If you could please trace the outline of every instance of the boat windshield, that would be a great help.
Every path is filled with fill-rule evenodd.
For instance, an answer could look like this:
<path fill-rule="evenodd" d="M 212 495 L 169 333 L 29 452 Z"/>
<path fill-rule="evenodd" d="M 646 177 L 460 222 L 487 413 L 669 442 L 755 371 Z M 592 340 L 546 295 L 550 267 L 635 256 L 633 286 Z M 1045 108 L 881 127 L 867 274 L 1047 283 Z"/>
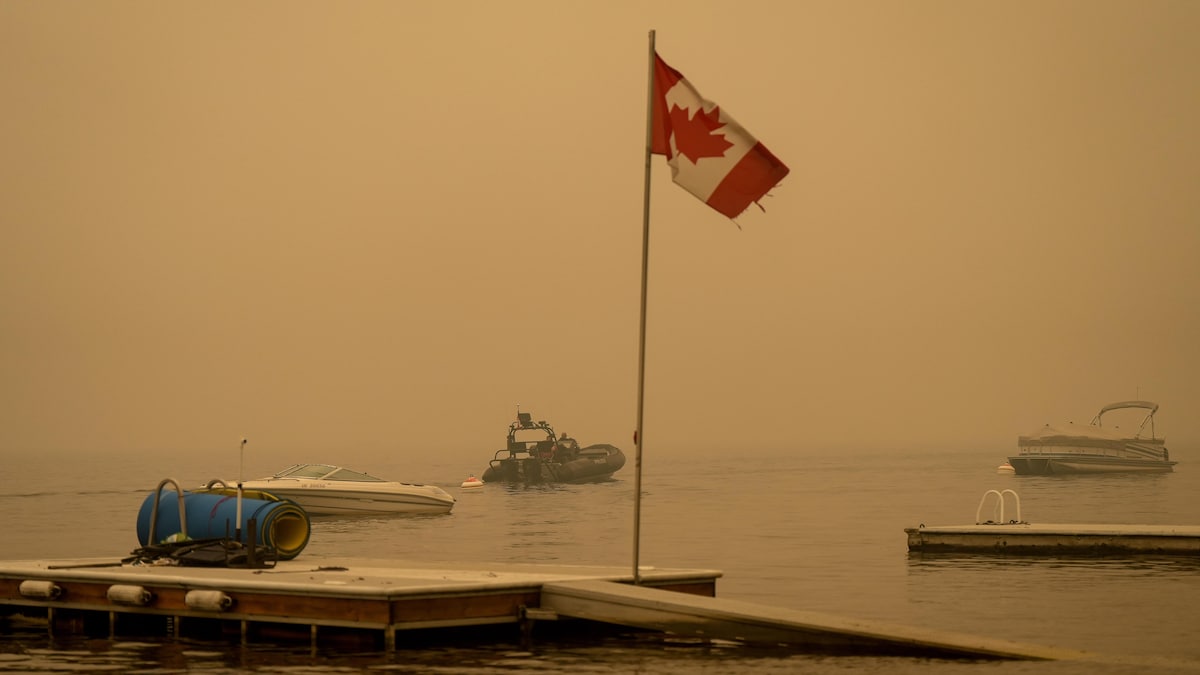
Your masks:
<path fill-rule="evenodd" d="M 382 479 L 363 473 L 341 468 L 325 477 L 330 480 L 366 482 L 384 482 Z"/>
<path fill-rule="evenodd" d="M 386 482 L 381 479 L 367 474 L 331 465 L 317 464 L 305 464 L 291 467 L 274 475 L 278 478 L 295 478 L 322 479 L 344 481 L 369 482 Z"/>

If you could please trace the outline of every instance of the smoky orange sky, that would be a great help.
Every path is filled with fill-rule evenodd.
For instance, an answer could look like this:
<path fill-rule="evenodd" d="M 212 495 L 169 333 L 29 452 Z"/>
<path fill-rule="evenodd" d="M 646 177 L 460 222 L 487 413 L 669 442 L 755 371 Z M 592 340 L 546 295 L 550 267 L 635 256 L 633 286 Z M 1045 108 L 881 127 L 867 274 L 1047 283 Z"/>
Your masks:
<path fill-rule="evenodd" d="M 261 446 L 299 451 L 474 452 L 490 459 L 518 406 L 587 443 L 610 442 L 629 450 L 636 419 L 648 32 L 655 29 L 659 54 L 791 167 L 788 178 L 734 224 L 673 184 L 662 156 L 652 166 L 645 426 L 646 450 L 676 457 L 694 447 L 820 449 L 956 447 L 999 461 L 1018 436 L 1046 422 L 1086 422 L 1106 403 L 1139 397 L 1161 404 L 1156 426 L 1180 461 L 1196 460 L 1200 422 L 1200 2 L 637 2 L 479 1 L 182 3 L 0 2 L 0 320 L 0 451 L 9 454 L 63 449 L 109 453 L 233 448 L 242 435 Z"/>

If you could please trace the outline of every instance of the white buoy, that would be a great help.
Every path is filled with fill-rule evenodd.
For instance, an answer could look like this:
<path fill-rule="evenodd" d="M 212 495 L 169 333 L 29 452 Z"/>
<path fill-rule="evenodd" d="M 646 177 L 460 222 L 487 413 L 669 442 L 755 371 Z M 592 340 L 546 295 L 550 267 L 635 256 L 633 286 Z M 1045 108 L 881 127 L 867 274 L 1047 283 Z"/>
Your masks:
<path fill-rule="evenodd" d="M 38 580 L 23 580 L 19 586 L 19 594 L 25 597 L 52 600 L 58 599 L 63 594 L 63 589 L 52 581 Z"/>
<path fill-rule="evenodd" d="M 232 598 L 223 592 L 218 590 L 191 590 L 186 593 L 184 598 L 186 606 L 191 609 L 215 611 L 224 611 L 229 609 L 233 606 L 234 602 Z"/>
<path fill-rule="evenodd" d="M 473 488 L 482 487 L 484 484 L 484 482 L 478 478 L 472 475 L 460 485 L 463 488 Z"/>
<path fill-rule="evenodd" d="M 135 585 L 130 585 L 114 584 L 108 588 L 106 595 L 109 601 L 114 603 L 127 605 L 140 606 L 144 606 L 150 603 L 154 597 L 153 593 L 141 586 Z"/>

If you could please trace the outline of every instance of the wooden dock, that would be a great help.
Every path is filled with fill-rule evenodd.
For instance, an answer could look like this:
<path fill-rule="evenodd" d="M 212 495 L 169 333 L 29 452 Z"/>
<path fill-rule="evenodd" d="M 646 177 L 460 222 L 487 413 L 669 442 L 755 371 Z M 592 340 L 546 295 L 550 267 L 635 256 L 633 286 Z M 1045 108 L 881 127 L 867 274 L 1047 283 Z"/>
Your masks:
<path fill-rule="evenodd" d="M 365 559 L 348 559 L 329 562 L 281 561 L 268 569 L 158 565 L 123 565 L 100 559 L 41 561 L 0 561 L 0 614 L 32 614 L 46 619 L 50 632 L 107 631 L 110 636 L 143 629 L 169 636 L 219 623 L 227 634 L 231 626 L 247 642 L 265 627 L 278 634 L 280 626 L 300 627 L 316 642 L 320 632 L 335 633 L 348 629 L 378 633 L 388 651 L 397 647 L 397 636 L 414 630 L 529 622 L 539 605 L 543 583 L 583 579 L 630 581 L 633 575 L 611 567 L 556 565 L 467 565 L 451 563 L 423 564 Z M 714 595 L 717 570 L 647 569 L 642 574 L 645 585 L 686 593 Z"/>
<path fill-rule="evenodd" d="M 264 636 L 307 639 L 315 651 L 321 639 L 366 638 L 389 652 L 410 644 L 408 636 L 497 624 L 514 624 L 523 641 L 532 637 L 534 625 L 553 621 L 556 629 L 600 623 L 706 638 L 786 646 L 820 652 L 877 653 L 927 657 L 1035 659 L 1081 658 L 1082 654 L 977 637 L 865 622 L 715 598 L 717 580 L 722 574 L 716 570 L 639 568 L 640 585 L 634 585 L 630 570 L 597 566 L 430 563 L 353 559 L 314 563 L 291 559 L 263 569 L 164 565 L 134 565 L 97 559 L 45 561 L 0 561 L 0 617 L 16 615 L 45 623 L 50 633 L 222 637 L 247 643 Z"/>
<path fill-rule="evenodd" d="M 909 550 L 917 552 L 956 552 L 1047 555 L 1066 554 L 1109 555 L 1124 554 L 1200 556 L 1200 526 L 1143 525 L 1129 524 L 1036 524 L 1021 522 L 998 522 L 969 525 L 905 528 Z"/>

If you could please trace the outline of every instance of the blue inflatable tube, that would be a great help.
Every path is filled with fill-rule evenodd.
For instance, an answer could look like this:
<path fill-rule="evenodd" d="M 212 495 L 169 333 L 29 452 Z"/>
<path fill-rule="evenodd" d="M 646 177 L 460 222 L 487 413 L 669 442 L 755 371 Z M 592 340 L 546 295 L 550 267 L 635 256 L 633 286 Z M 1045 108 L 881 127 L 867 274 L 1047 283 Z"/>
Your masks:
<path fill-rule="evenodd" d="M 249 530 L 247 524 L 250 519 L 256 519 L 256 541 L 258 545 L 274 549 L 280 559 L 289 560 L 296 557 L 307 545 L 311 532 L 311 526 L 308 514 L 295 503 L 263 493 L 255 493 L 259 498 L 248 498 L 243 494 L 241 532 L 246 535 Z M 211 490 L 195 492 L 182 491 L 187 534 L 188 539 L 233 538 L 236 531 L 237 505 L 236 491 L 231 490 Z M 156 494 L 152 492 L 145 499 L 138 514 L 137 533 L 139 543 L 143 546 L 162 543 L 170 537 L 181 533 L 180 494 L 173 490 L 162 489 L 158 494 L 158 510 L 154 537 L 149 536 Z"/>

